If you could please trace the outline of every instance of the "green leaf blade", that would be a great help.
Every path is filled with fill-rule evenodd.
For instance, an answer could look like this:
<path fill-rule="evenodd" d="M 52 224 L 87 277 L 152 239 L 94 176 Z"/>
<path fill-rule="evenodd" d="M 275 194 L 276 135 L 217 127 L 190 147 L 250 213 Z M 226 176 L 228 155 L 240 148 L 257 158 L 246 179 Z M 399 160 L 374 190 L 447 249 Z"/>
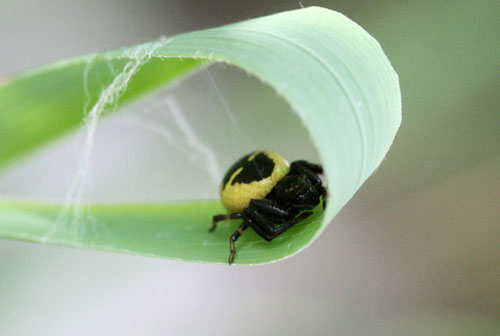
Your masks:
<path fill-rule="evenodd" d="M 85 110 L 94 105 L 103 86 L 109 85 L 115 76 L 114 72 L 121 71 L 129 59 L 116 57 L 112 61 L 104 54 L 81 58 L 57 64 L 35 71 L 27 72 L 0 89 L 0 137 L 2 146 L 0 148 L 0 168 L 39 147 L 57 138 L 74 129 L 82 123 Z M 200 66 L 203 61 L 191 59 L 173 59 L 168 62 L 164 62 L 159 59 L 151 59 L 131 81 L 126 93 L 120 100 L 122 104 L 171 81 L 180 76 L 184 76 Z"/>

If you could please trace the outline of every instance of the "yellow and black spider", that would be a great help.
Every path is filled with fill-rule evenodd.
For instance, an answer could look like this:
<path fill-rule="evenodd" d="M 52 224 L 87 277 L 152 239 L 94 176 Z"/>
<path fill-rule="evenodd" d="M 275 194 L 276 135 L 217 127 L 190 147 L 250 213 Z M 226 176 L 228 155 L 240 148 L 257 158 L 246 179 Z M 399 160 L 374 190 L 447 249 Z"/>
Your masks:
<path fill-rule="evenodd" d="M 246 228 L 250 227 L 265 240 L 270 241 L 297 223 L 312 215 L 312 211 L 320 202 L 322 196 L 323 208 L 326 204 L 326 189 L 318 175 L 323 174 L 323 166 L 303 160 L 295 161 L 290 164 L 282 157 L 275 153 L 267 151 L 256 151 L 245 156 L 230 167 L 223 179 L 220 192 L 222 202 L 230 214 L 214 215 L 212 227 L 208 232 L 213 232 L 216 228 L 217 222 L 232 219 L 243 219 L 242 223 L 230 238 L 230 248 L 229 265 L 234 261 L 235 253 L 235 242 Z"/>

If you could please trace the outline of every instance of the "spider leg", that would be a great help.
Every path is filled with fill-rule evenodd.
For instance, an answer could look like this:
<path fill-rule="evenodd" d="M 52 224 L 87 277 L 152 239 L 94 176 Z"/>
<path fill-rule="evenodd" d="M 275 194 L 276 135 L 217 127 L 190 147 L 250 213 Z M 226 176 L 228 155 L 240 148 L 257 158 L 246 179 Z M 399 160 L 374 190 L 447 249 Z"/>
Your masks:
<path fill-rule="evenodd" d="M 209 230 L 210 234 L 211 233 L 215 230 L 217 226 L 217 222 L 222 221 L 233 219 L 238 219 L 243 218 L 243 214 L 241 212 L 237 212 L 237 213 L 226 214 L 222 214 L 213 216 L 213 219 L 212 226 Z"/>
<path fill-rule="evenodd" d="M 321 192 L 322 194 L 322 201 L 323 211 L 326 208 L 326 204 L 328 196 L 327 191 L 327 189 L 326 188 L 322 186 Z"/>
<path fill-rule="evenodd" d="M 292 162 L 292 164 L 298 165 L 306 168 L 312 171 L 317 174 L 323 174 L 323 168 L 321 165 L 312 163 L 304 160 L 300 160 Z"/>
<path fill-rule="evenodd" d="M 322 185 L 322 181 L 321 180 L 317 175 L 318 174 L 322 174 L 323 173 L 323 169 L 321 166 L 314 164 L 308 162 L 303 160 L 299 160 L 301 161 L 296 161 L 292 162 L 290 171 L 305 175 L 312 181 L 315 186 Z"/>
<path fill-rule="evenodd" d="M 298 210 L 312 210 L 317 206 L 313 204 L 301 203 L 296 203 L 298 204 L 293 204 L 293 207 Z"/>
<path fill-rule="evenodd" d="M 249 208 L 256 209 L 268 216 L 280 218 L 285 218 L 290 215 L 289 211 L 284 208 L 284 207 L 273 201 L 268 199 L 251 199 Z"/>
<path fill-rule="evenodd" d="M 313 214 L 311 211 L 304 212 L 297 217 L 277 226 L 267 217 L 262 215 L 256 210 L 251 213 L 255 220 L 248 221 L 248 225 L 252 227 L 259 235 L 268 241 L 270 241 L 282 233 L 289 229 L 289 228 Z"/>
<path fill-rule="evenodd" d="M 230 253 L 229 259 L 228 261 L 230 266 L 233 263 L 235 254 L 236 254 L 235 246 L 235 242 L 241 235 L 248 226 L 246 219 L 235 232 L 234 232 L 230 238 Z"/>

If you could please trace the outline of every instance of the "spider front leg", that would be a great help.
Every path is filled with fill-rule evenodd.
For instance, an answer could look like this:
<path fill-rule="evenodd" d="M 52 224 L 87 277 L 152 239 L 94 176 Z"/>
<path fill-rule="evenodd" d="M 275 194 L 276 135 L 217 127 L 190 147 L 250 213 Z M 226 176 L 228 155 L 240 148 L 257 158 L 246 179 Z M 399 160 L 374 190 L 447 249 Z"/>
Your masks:
<path fill-rule="evenodd" d="M 267 199 L 253 199 L 250 203 L 248 210 L 247 208 L 248 223 L 259 235 L 268 241 L 270 241 L 280 234 L 284 232 L 292 226 L 313 214 L 311 211 L 305 211 L 300 215 L 298 217 L 294 218 L 298 211 L 296 212 L 290 212 L 275 202 Z M 309 210 L 313 208 L 313 205 L 308 205 L 303 208 L 303 210 Z"/>
<path fill-rule="evenodd" d="M 261 216 L 257 213 L 253 213 L 260 219 L 253 221 L 249 221 L 249 225 L 263 238 L 268 241 L 270 241 L 287 230 L 294 225 L 312 215 L 314 212 L 306 211 L 297 217 L 277 226 L 267 218 Z"/>
<path fill-rule="evenodd" d="M 248 209 L 254 209 L 258 210 L 268 216 L 278 219 L 284 219 L 290 215 L 289 211 L 282 206 L 271 200 L 267 199 L 252 199 Z"/>
<path fill-rule="evenodd" d="M 306 175 L 315 186 L 322 185 L 322 181 L 316 174 L 323 174 L 323 170 L 322 166 L 308 162 L 309 161 L 300 160 L 299 161 L 295 161 L 291 163 L 290 171 L 295 173 L 300 174 Z"/>
<path fill-rule="evenodd" d="M 302 160 L 296 160 L 298 161 L 294 161 L 292 164 L 298 165 L 306 168 L 312 171 L 317 174 L 323 174 L 323 168 L 321 165 L 309 162 L 310 161 Z"/>
<path fill-rule="evenodd" d="M 233 219 L 239 219 L 243 218 L 243 214 L 241 212 L 237 212 L 237 213 L 226 214 L 222 214 L 213 216 L 213 219 L 212 226 L 209 230 L 210 233 L 214 232 L 217 226 L 217 224 L 219 221 L 223 221 Z"/>
<path fill-rule="evenodd" d="M 324 211 L 326 209 L 326 205 L 328 196 L 327 190 L 326 188 L 322 186 L 321 192 L 322 196 L 322 205 Z"/>

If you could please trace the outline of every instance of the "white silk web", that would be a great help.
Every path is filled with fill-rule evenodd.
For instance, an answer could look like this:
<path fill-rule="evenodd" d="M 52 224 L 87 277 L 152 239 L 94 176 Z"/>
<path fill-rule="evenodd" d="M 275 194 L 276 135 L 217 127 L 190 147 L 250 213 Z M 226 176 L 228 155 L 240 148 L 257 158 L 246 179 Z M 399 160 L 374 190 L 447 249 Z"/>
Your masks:
<path fill-rule="evenodd" d="M 106 226 L 98 222 L 92 214 L 87 199 L 88 187 L 92 182 L 88 172 L 91 170 L 96 130 L 100 119 L 104 112 L 115 108 L 119 99 L 127 87 L 131 79 L 150 58 L 152 53 L 163 41 L 146 49 L 140 47 L 130 54 L 130 59 L 119 72 L 108 61 L 108 66 L 114 78 L 110 84 L 102 89 L 94 105 L 90 106 L 91 99 L 87 84 L 89 71 L 92 65 L 93 59 L 89 60 L 83 76 L 85 94 L 87 98 L 85 105 L 85 116 L 81 133 L 82 143 L 78 149 L 78 165 L 74 176 L 65 197 L 64 205 L 58 217 L 51 230 L 44 237 L 47 242 L 57 233 L 59 239 L 67 239 L 74 243 L 79 243 L 86 234 L 91 232 L 95 235 L 97 231 L 102 235 L 107 235 Z M 199 130 L 192 125 L 182 104 L 173 92 L 169 90 L 152 96 L 154 97 L 137 104 L 131 111 L 124 113 L 120 121 L 137 130 L 142 130 L 158 137 L 163 141 L 167 150 L 176 152 L 194 166 L 201 167 L 206 175 L 207 184 L 200 187 L 196 199 L 202 199 L 213 198 L 217 197 L 219 184 L 222 178 L 223 170 L 219 163 L 224 154 L 216 154 L 216 150 L 199 134 Z M 242 132 L 226 100 L 209 70 L 205 69 L 205 84 L 209 86 L 210 96 L 216 100 L 215 104 L 223 113 L 244 152 L 254 149 L 252 142 L 249 137 Z"/>
<path fill-rule="evenodd" d="M 88 111 L 90 99 L 88 85 L 88 74 L 94 59 L 90 58 L 85 68 L 83 77 L 86 100 L 84 107 L 84 114 L 85 114 L 83 126 L 84 138 L 84 142 L 79 155 L 78 164 L 75 176 L 66 195 L 64 205 L 50 232 L 45 235 L 45 240 L 49 239 L 57 232 L 63 232 L 67 234 L 67 238 L 77 242 L 77 238 L 84 234 L 85 226 L 80 224 L 83 218 L 91 223 L 96 224 L 87 206 L 84 198 L 94 145 L 94 137 L 99 119 L 105 111 L 115 108 L 119 99 L 127 87 L 131 79 L 139 70 L 151 57 L 152 53 L 159 47 L 169 41 L 161 40 L 153 45 L 144 45 L 136 47 L 129 55 L 130 59 L 118 74 L 108 61 L 111 71 L 115 74 L 114 78 L 110 84 L 102 90 L 95 104 Z"/>
<path fill-rule="evenodd" d="M 171 149 L 186 157 L 191 163 L 205 166 L 209 175 L 212 188 L 217 188 L 219 182 L 222 176 L 215 150 L 201 139 L 194 128 L 190 124 L 178 100 L 173 94 L 168 93 L 161 96 L 157 102 L 139 110 L 137 113 L 130 114 L 126 117 L 125 121 L 138 127 L 143 128 L 161 137 Z M 154 120 L 153 114 L 159 115 L 163 120 Z"/>

